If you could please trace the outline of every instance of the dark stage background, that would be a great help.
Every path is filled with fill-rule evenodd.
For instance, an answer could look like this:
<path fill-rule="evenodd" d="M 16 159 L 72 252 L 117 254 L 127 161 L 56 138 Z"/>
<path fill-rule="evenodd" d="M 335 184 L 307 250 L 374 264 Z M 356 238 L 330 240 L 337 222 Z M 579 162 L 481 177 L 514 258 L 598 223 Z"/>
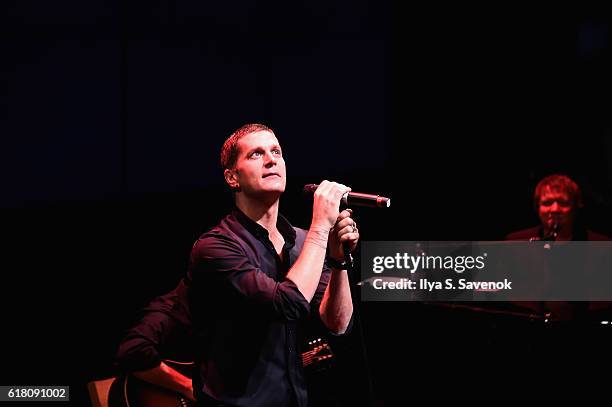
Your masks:
<path fill-rule="evenodd" d="M 311 210 L 300 194 L 301 186 L 327 178 L 340 181 L 359 191 L 390 195 L 394 205 L 387 211 L 355 210 L 363 240 L 501 240 L 509 231 L 536 225 L 530 196 L 539 178 L 552 172 L 565 172 L 582 184 L 586 199 L 585 219 L 595 230 L 611 235 L 612 126 L 610 18 L 601 7 L 533 7 L 408 6 L 370 1 L 257 2 L 139 1 L 91 1 L 6 1 L 2 7 L 2 160 L 2 262 L 3 384 L 70 385 L 74 405 L 87 405 L 86 382 L 113 375 L 112 358 L 123 332 L 146 301 L 172 288 L 185 270 L 192 242 L 226 213 L 231 204 L 217 161 L 221 142 L 244 122 L 263 122 L 275 129 L 287 160 L 289 183 L 280 208 L 297 226 L 308 227 Z M 604 363 L 612 328 L 595 325 L 548 328 L 515 318 L 408 303 L 365 303 L 361 305 L 364 336 L 376 401 L 385 406 L 408 404 L 416 391 L 438 397 L 447 392 L 472 399 L 470 391 L 483 391 L 483 379 L 517 390 L 542 387 L 546 379 L 590 378 L 590 369 L 563 375 L 570 360 Z M 349 337 L 332 343 L 338 355 L 337 367 L 324 382 L 339 384 L 330 394 L 355 406 L 370 400 L 358 331 Z M 509 374 L 512 365 L 520 368 L 519 374 Z"/>

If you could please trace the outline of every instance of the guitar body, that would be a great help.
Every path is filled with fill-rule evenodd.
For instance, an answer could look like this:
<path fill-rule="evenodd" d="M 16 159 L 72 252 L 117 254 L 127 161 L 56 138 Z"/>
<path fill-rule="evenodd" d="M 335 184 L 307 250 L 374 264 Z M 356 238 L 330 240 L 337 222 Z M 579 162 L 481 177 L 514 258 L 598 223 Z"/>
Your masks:
<path fill-rule="evenodd" d="M 153 384 L 143 381 L 131 375 L 118 378 L 112 385 L 109 397 L 109 407 L 187 407 L 195 404 L 175 392 Z M 164 360 L 164 363 L 186 376 L 191 378 L 193 362 L 180 362 Z"/>
<path fill-rule="evenodd" d="M 126 385 L 129 390 L 126 395 L 127 399 L 127 403 L 126 407 L 150 407 L 154 406 L 159 407 L 185 407 L 194 405 L 192 403 L 176 393 L 158 386 L 147 383 L 133 377 L 126 377 Z"/>

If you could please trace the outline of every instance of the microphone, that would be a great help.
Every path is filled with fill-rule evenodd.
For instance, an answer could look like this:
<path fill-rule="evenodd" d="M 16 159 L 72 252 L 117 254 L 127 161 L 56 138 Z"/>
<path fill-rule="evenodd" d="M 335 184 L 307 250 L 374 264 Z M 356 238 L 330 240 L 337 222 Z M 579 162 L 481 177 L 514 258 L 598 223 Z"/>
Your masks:
<path fill-rule="evenodd" d="M 342 203 L 347 206 L 360 206 L 382 208 L 386 208 L 390 207 L 391 199 L 377 195 L 361 193 L 351 191 L 346 193 L 342 197 Z M 312 196 L 318 187 L 318 184 L 308 184 L 304 186 L 303 192 L 306 195 Z"/>
<path fill-rule="evenodd" d="M 541 240 L 546 241 L 557 241 L 559 234 L 561 230 L 561 225 L 556 221 L 555 220 L 552 224 L 548 234 L 545 234 Z"/>
<path fill-rule="evenodd" d="M 553 226 L 553 231 L 552 236 L 555 241 L 557 240 L 561 229 L 561 225 L 557 222 L 555 222 Z"/>

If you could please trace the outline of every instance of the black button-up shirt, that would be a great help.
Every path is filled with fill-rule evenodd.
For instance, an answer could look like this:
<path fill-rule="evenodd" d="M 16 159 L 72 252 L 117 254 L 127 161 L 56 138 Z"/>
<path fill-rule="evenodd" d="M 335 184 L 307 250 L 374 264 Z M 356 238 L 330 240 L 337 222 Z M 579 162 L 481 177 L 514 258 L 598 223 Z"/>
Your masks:
<path fill-rule="evenodd" d="M 330 278 L 330 271 L 325 266 L 315 295 L 310 305 L 292 281 L 286 279 L 286 274 L 301 252 L 306 234 L 305 230 L 292 227 L 286 219 L 279 215 L 277 226 L 285 241 L 281 256 L 278 255 L 265 229 L 238 210 L 234 210 L 215 227 L 200 237 L 192 249 L 189 273 L 192 283 L 189 295 L 195 332 L 196 370 L 194 377 L 194 391 L 199 401 L 217 400 L 231 405 L 255 407 L 262 406 L 266 407 L 295 405 L 306 406 L 307 398 L 300 353 L 301 342 L 298 338 L 299 323 L 311 313 L 318 313 L 319 305 Z"/>

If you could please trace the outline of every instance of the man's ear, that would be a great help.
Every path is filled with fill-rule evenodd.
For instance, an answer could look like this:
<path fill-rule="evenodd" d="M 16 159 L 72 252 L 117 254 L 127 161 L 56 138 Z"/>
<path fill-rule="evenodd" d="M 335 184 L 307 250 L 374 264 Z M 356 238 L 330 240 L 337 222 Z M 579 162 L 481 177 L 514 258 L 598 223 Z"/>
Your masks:
<path fill-rule="evenodd" d="M 225 169 L 224 172 L 224 177 L 226 182 L 230 187 L 231 189 L 236 191 L 240 189 L 239 183 L 237 177 L 237 171 L 234 169 Z"/>

